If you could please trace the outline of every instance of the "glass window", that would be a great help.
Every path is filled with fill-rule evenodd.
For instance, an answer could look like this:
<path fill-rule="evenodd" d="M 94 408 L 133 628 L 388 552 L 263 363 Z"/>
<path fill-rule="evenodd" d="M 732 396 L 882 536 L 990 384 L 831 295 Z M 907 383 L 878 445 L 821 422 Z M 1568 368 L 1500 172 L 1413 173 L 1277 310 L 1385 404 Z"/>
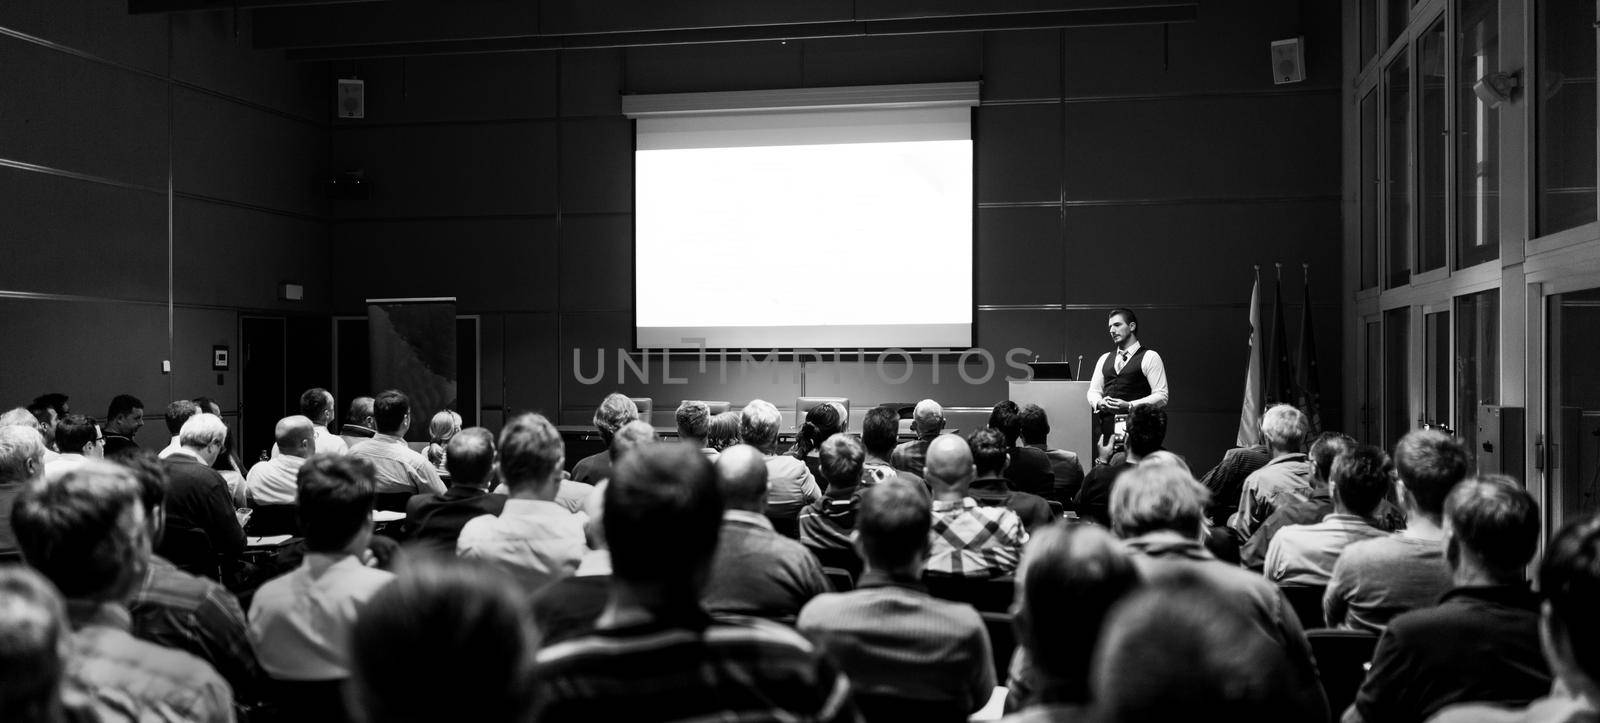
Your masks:
<path fill-rule="evenodd" d="M 1377 50 L 1377 17 L 1379 4 L 1378 0 L 1360 0 L 1360 65 L 1364 67 L 1372 58 Z"/>
<path fill-rule="evenodd" d="M 1360 180 L 1359 195 L 1361 219 L 1361 258 L 1360 289 L 1372 288 L 1378 285 L 1378 215 L 1379 195 L 1382 188 L 1379 176 L 1378 160 L 1377 97 L 1376 92 L 1370 92 L 1361 99 L 1360 110 L 1361 134 Z"/>
<path fill-rule="evenodd" d="M 1478 409 L 1479 405 L 1494 404 L 1498 401 L 1498 289 L 1456 298 L 1455 304 L 1454 377 L 1456 433 L 1476 456 L 1478 449 Z"/>
<path fill-rule="evenodd" d="M 1473 87 L 1477 81 L 1499 69 L 1499 0 L 1460 0 L 1457 16 L 1456 140 L 1456 251 L 1455 268 L 1469 267 L 1498 257 L 1499 195 L 1498 112 L 1475 94 Z"/>
<path fill-rule="evenodd" d="M 1411 243 L 1409 165 L 1408 140 L 1407 134 L 1410 114 L 1410 89 L 1409 66 L 1406 55 L 1401 54 L 1387 67 L 1383 83 L 1385 89 L 1384 156 L 1386 203 L 1384 213 L 1385 243 L 1387 248 L 1386 289 L 1409 284 Z"/>
<path fill-rule="evenodd" d="M 1365 324 L 1365 382 L 1363 390 L 1362 427 L 1362 441 L 1371 444 L 1378 444 L 1382 443 L 1381 420 L 1382 406 L 1383 342 L 1381 322 L 1373 321 Z"/>
<path fill-rule="evenodd" d="M 1451 423 L 1450 405 L 1452 401 L 1451 384 L 1451 367 L 1449 311 L 1424 314 L 1425 349 L 1424 372 L 1425 376 L 1424 421 L 1430 426 L 1436 427 L 1440 426 L 1449 427 Z"/>
<path fill-rule="evenodd" d="M 1392 42 L 1403 34 L 1408 22 L 1412 4 L 1411 0 L 1386 0 L 1388 13 L 1387 34 L 1386 45 Z"/>
<path fill-rule="evenodd" d="M 1447 177 L 1446 160 L 1451 144 L 1447 129 L 1445 29 L 1442 17 L 1418 39 L 1417 51 L 1418 83 L 1418 204 L 1418 271 L 1422 272 L 1443 267 L 1446 261 Z"/>
<path fill-rule="evenodd" d="M 1383 377 L 1384 449 L 1392 450 L 1401 437 L 1411 429 L 1407 381 L 1409 374 L 1408 363 L 1409 309 L 1403 307 L 1384 312 L 1384 372 Z"/>
<path fill-rule="evenodd" d="M 1600 511 L 1600 344 L 1592 343 L 1600 334 L 1600 288 L 1549 296 L 1547 311 L 1547 377 L 1545 465 L 1555 497 L 1550 507 L 1557 512 L 1555 527 L 1576 519 L 1590 518 Z"/>
<path fill-rule="evenodd" d="M 1537 235 L 1545 235 L 1597 220 L 1596 173 L 1596 71 L 1595 4 L 1591 2 L 1538 2 L 1537 7 L 1537 87 L 1528 90 L 1536 100 L 1537 175 L 1536 179 Z"/>

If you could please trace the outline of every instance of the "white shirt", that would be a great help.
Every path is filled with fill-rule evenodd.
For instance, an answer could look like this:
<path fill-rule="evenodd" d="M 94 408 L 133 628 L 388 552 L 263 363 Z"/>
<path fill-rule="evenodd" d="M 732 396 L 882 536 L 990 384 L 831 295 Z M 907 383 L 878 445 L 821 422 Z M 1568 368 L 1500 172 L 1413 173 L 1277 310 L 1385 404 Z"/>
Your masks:
<path fill-rule="evenodd" d="M 366 459 L 372 463 L 376 471 L 377 493 L 408 492 L 442 494 L 447 490 L 436 470 L 421 454 L 411 449 L 403 439 L 388 434 L 380 434 L 357 445 L 349 451 L 352 456 Z"/>
<path fill-rule="evenodd" d="M 1135 406 L 1153 405 L 1159 408 L 1165 407 L 1169 398 L 1167 380 L 1162 359 L 1155 350 L 1148 350 L 1141 358 L 1141 369 L 1151 388 L 1151 394 L 1140 399 L 1124 400 Z M 1104 386 L 1103 370 L 1107 359 L 1112 356 L 1112 352 L 1107 352 L 1099 357 L 1095 365 L 1087 396 L 1091 408 L 1098 406 L 1103 397 L 1102 391 Z M 1129 359 L 1142 347 L 1136 339 L 1125 349 Z"/>
<path fill-rule="evenodd" d="M 277 504 L 294 504 L 297 500 L 297 478 L 299 470 L 306 460 L 295 455 L 282 455 L 255 464 L 250 470 L 246 480 L 246 486 L 249 498 L 260 504 L 270 505 Z"/>
<path fill-rule="evenodd" d="M 158 454 L 158 459 L 165 459 L 173 454 L 184 450 L 179 440 L 179 436 L 174 435 L 171 440 L 168 446 L 161 450 Z"/>
<path fill-rule="evenodd" d="M 315 454 L 348 454 L 350 450 L 349 446 L 343 438 L 337 435 L 333 435 L 324 425 L 314 425 Z M 272 447 L 270 458 L 275 459 L 283 455 L 275 443 Z"/>
<path fill-rule="evenodd" d="M 349 676 L 349 637 L 360 611 L 374 594 L 394 577 L 391 573 L 365 566 L 353 555 L 308 553 L 300 567 L 261 586 L 251 604 L 248 633 L 262 667 L 272 678 L 296 681 L 340 680 Z"/>
<path fill-rule="evenodd" d="M 508 499 L 500 516 L 484 515 L 468 521 L 461 530 L 456 549 L 458 556 L 486 560 L 512 574 L 531 593 L 550 583 L 574 573 L 586 552 L 586 541 L 582 526 L 583 516 L 576 515 L 550 500 Z"/>

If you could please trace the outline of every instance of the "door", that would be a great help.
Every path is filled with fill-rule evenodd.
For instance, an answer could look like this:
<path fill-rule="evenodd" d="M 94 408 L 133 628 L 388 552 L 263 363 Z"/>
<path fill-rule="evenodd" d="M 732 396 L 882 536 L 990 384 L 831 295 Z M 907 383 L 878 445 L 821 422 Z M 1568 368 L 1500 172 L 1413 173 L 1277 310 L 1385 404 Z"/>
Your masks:
<path fill-rule="evenodd" d="M 240 382 L 240 438 L 237 451 L 246 467 L 263 458 L 274 443 L 274 431 L 278 420 L 290 414 L 289 393 L 286 382 L 286 354 L 285 319 L 281 317 L 248 317 L 241 317 L 241 342 L 243 349 Z"/>
<path fill-rule="evenodd" d="M 1592 288 L 1545 296 L 1545 327 L 1546 349 L 1544 429 L 1537 452 L 1550 494 L 1551 532 L 1568 522 L 1592 516 L 1600 510 L 1600 345 L 1594 341 L 1600 338 L 1600 288 Z"/>

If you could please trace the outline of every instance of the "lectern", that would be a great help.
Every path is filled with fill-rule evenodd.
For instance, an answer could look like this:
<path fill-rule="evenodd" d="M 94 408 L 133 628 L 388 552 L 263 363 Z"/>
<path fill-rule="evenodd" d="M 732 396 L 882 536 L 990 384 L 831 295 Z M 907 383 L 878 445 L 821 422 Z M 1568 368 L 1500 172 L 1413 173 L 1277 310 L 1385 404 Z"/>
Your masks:
<path fill-rule="evenodd" d="M 1051 429 L 1047 442 L 1050 447 L 1072 451 L 1078 454 L 1080 461 L 1086 465 L 1094 457 L 1093 416 L 1087 401 L 1087 393 L 1091 382 L 1083 381 L 1033 379 L 1009 382 L 1009 399 L 1021 406 L 1032 403 L 1042 407 L 1048 415 Z"/>

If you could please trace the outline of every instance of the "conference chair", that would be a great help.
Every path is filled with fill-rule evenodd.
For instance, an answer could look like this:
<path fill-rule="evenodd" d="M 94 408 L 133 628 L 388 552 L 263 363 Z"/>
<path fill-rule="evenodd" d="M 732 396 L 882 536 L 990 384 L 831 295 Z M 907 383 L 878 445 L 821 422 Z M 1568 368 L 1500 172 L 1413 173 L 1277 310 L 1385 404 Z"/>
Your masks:
<path fill-rule="evenodd" d="M 1285 585 L 1277 586 L 1283 593 L 1299 619 L 1302 628 L 1307 630 L 1325 627 L 1323 599 L 1327 586 Z"/>
<path fill-rule="evenodd" d="M 822 567 L 838 569 L 848 572 L 853 580 L 858 579 L 864 569 L 864 562 L 853 549 L 843 548 L 821 549 L 808 546 L 808 549 L 817 560 Z"/>
<path fill-rule="evenodd" d="M 959 576 L 931 574 L 924 573 L 923 582 L 931 595 L 942 599 L 969 604 L 981 612 L 1007 612 L 1011 608 L 1015 593 L 1015 580 L 1010 576 L 991 578 L 968 578 Z"/>
<path fill-rule="evenodd" d="M 803 426 L 807 413 L 817 406 L 827 403 L 839 403 L 844 409 L 843 419 L 848 420 L 849 416 L 849 399 L 838 397 L 802 397 L 797 398 L 795 405 L 795 412 L 793 428 L 798 429 Z"/>
<path fill-rule="evenodd" d="M 832 588 L 833 592 L 848 592 L 854 589 L 854 578 L 850 572 L 841 568 L 831 567 L 823 567 L 823 573 Z"/>
<path fill-rule="evenodd" d="M 653 426 L 652 416 L 653 410 L 653 398 L 649 397 L 630 397 L 638 409 L 639 416 L 639 420 L 644 422 Z"/>
<path fill-rule="evenodd" d="M 1334 629 L 1310 629 L 1306 633 L 1328 703 L 1332 719 L 1337 719 L 1354 700 L 1367 674 L 1367 665 L 1371 662 L 1379 637 L 1375 634 L 1365 631 Z"/>
<path fill-rule="evenodd" d="M 708 406 L 710 415 L 715 415 L 728 412 L 731 408 L 731 403 L 727 401 L 702 401 Z"/>
<path fill-rule="evenodd" d="M 990 639 L 993 662 L 998 681 L 1005 682 L 1011 661 L 1016 648 L 1014 617 L 1010 612 L 987 612 L 980 612 Z"/>
<path fill-rule="evenodd" d="M 217 581 L 222 581 L 221 568 L 219 559 L 206 532 L 198 528 L 179 525 L 168 525 L 163 532 L 161 541 L 155 552 L 166 559 L 179 569 L 194 575 L 201 576 Z"/>

